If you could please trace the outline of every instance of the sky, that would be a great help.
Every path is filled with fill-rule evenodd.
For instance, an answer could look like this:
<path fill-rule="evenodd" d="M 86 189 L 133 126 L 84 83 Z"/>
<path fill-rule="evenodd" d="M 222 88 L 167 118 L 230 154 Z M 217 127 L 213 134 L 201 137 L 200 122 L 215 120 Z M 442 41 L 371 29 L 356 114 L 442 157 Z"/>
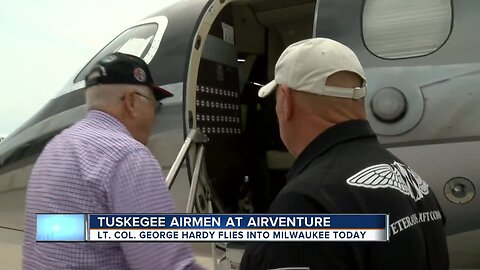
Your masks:
<path fill-rule="evenodd" d="M 154 12 L 174 3 L 179 0 L 13 0 L 0 0 L 0 83 L 0 137 L 8 135 L 37 112 L 52 98 L 57 94 L 70 78 L 78 72 L 99 50 L 120 33 L 131 25 L 141 20 Z"/>

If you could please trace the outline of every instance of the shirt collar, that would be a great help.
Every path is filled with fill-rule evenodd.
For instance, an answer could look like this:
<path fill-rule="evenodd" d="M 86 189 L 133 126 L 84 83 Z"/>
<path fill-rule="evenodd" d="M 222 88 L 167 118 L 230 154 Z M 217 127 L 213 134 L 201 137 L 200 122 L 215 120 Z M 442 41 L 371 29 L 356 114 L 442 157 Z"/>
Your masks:
<path fill-rule="evenodd" d="M 128 130 L 123 123 L 122 123 L 117 119 L 109 114 L 102 111 L 96 110 L 92 110 L 90 111 L 89 111 L 86 118 L 90 120 L 90 122 L 98 128 L 98 127 L 102 127 L 106 128 L 110 130 L 116 130 L 120 132 L 124 133 L 131 137 L 132 137 L 131 133 Z"/>
<path fill-rule="evenodd" d="M 313 141 L 309 143 L 305 149 L 300 154 L 295 161 L 287 176 L 287 181 L 291 181 L 295 177 L 301 173 L 314 159 L 332 149 L 337 145 L 348 141 L 366 137 L 376 137 L 369 124 L 366 120 L 351 120 L 333 126 L 329 128 L 316 137 Z"/>

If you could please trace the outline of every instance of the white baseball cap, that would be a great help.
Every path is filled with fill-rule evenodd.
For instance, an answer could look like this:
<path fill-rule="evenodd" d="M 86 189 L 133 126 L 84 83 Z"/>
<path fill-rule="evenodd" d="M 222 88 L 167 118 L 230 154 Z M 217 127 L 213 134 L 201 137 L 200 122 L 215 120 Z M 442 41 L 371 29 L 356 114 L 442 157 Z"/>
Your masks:
<path fill-rule="evenodd" d="M 366 93 L 366 81 L 364 71 L 358 59 L 352 50 L 346 46 L 336 41 L 325 38 L 312 38 L 297 42 L 286 48 L 277 61 L 275 68 L 275 79 L 261 88 L 259 91 L 258 96 L 263 98 L 270 94 L 278 85 L 286 85 L 290 88 L 300 91 L 321 95 L 331 96 L 344 98 L 359 99 L 365 97 Z M 348 71 L 358 74 L 364 81 L 362 87 L 350 88 L 327 86 L 326 81 L 329 76 L 340 71 Z"/>

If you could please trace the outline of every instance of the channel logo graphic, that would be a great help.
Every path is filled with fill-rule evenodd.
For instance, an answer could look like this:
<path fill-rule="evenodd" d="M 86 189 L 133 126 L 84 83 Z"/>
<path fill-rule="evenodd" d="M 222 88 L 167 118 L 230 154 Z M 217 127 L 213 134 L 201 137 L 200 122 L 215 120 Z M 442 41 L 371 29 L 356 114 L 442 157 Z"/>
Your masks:
<path fill-rule="evenodd" d="M 39 241 L 85 241 L 85 225 L 86 219 L 84 214 L 37 214 L 36 240 Z"/>

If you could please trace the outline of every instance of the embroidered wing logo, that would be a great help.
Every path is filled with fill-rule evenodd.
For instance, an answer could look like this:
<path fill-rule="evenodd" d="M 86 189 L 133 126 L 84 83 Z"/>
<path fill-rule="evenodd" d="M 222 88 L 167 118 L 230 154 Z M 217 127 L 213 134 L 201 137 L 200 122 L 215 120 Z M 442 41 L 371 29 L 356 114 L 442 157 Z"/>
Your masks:
<path fill-rule="evenodd" d="M 349 185 L 373 189 L 382 188 L 391 188 L 399 191 L 411 197 L 416 201 L 421 199 L 429 193 L 428 184 L 417 174 L 407 166 L 397 162 L 392 163 L 394 164 L 378 164 L 364 169 L 347 179 L 346 181 Z"/>
<path fill-rule="evenodd" d="M 429 186 L 415 171 L 411 170 L 411 174 L 412 173 L 414 177 L 417 182 L 419 191 L 423 194 L 426 195 L 429 193 Z"/>
<path fill-rule="evenodd" d="M 393 168 L 388 164 L 379 164 L 364 169 L 346 180 L 349 185 L 362 187 L 369 188 L 377 189 L 375 188 L 392 188 L 397 190 L 409 196 L 410 192 L 407 185 L 403 179 L 398 179 L 398 178 Z"/>

